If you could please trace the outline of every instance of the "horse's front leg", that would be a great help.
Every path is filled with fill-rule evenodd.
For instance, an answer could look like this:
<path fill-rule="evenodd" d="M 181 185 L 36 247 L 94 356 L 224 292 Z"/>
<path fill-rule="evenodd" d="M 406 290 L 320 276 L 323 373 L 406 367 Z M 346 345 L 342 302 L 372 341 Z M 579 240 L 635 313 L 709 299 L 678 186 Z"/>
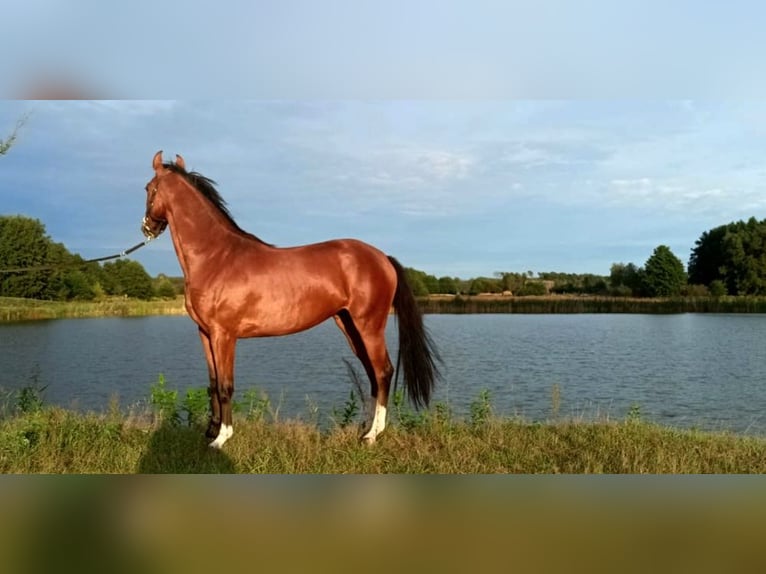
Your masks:
<path fill-rule="evenodd" d="M 199 333 L 208 368 L 209 380 L 208 393 L 210 401 L 210 408 L 211 414 L 205 436 L 210 439 L 214 439 L 218 436 L 221 424 L 221 412 L 220 401 L 218 395 L 216 369 L 209 336 L 200 328 Z"/>
<path fill-rule="evenodd" d="M 216 388 L 220 411 L 220 426 L 217 436 L 210 446 L 214 448 L 221 448 L 226 441 L 233 435 L 232 408 L 232 400 L 234 389 L 234 368 L 236 337 L 224 332 L 213 332 L 209 335 L 216 375 Z"/>

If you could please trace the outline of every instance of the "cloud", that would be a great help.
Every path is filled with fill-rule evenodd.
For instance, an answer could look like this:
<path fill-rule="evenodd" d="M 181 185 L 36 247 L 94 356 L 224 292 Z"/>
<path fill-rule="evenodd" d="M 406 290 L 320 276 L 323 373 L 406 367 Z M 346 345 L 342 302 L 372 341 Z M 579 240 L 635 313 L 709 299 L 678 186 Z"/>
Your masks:
<path fill-rule="evenodd" d="M 4 209 L 41 217 L 54 237 L 73 248 L 98 243 L 119 248 L 134 241 L 152 156 L 157 149 L 183 154 L 189 166 L 216 180 L 240 225 L 282 245 L 356 233 L 440 252 L 446 228 L 456 237 L 492 237 L 493 252 L 483 248 L 476 265 L 487 266 L 486 272 L 507 267 L 502 263 L 483 263 L 501 253 L 532 252 L 529 241 L 543 227 L 552 252 L 570 246 L 575 236 L 602 244 L 656 243 L 671 234 L 691 242 L 709 226 L 766 212 L 766 143 L 761 126 L 766 126 L 766 106 L 738 106 L 691 102 L 665 104 L 605 102 L 525 102 L 275 102 L 253 101 L 197 102 L 111 101 L 103 102 L 45 102 L 0 104 L 0 138 L 3 125 L 12 126 L 26 105 L 36 107 L 14 151 L 0 161 L 0 185 Z"/>
<path fill-rule="evenodd" d="M 123 114 L 129 116 L 152 116 L 165 114 L 173 110 L 177 107 L 177 102 L 173 100 L 98 100 L 90 104 L 96 109 L 100 109 L 119 114 Z"/>

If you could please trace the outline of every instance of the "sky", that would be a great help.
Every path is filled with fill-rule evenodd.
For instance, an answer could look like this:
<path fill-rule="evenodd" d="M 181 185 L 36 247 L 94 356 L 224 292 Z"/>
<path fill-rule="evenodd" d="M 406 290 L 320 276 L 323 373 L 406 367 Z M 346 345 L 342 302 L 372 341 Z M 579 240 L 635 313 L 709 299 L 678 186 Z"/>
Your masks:
<path fill-rule="evenodd" d="M 50 236 L 86 258 L 113 254 L 143 239 L 138 228 L 145 209 L 145 184 L 152 178 L 151 159 L 161 149 L 167 159 L 181 153 L 188 167 L 214 179 L 240 226 L 271 243 L 288 246 L 350 236 L 373 244 L 407 265 L 437 276 L 477 277 L 502 272 L 551 271 L 608 275 L 613 262 L 643 264 L 657 245 L 666 244 L 685 264 L 697 238 L 707 229 L 739 219 L 766 216 L 766 102 L 665 100 L 302 100 L 80 101 L 0 101 L 0 138 L 8 135 L 20 116 L 29 114 L 15 145 L 0 161 L 0 214 L 22 214 L 43 221 Z M 168 233 L 133 256 L 152 274 L 181 275 Z"/>
<path fill-rule="evenodd" d="M 766 94 L 766 76 L 761 74 L 766 4 L 755 0 L 700 2 L 696 0 L 589 0 L 583 3 L 566 0 L 326 0 L 231 0 L 221 3 L 198 0 L 107 2 L 59 0 L 4 0 L 3 5 L 3 44 L 0 50 L 0 88 L 29 81 L 29 76 L 73 76 L 122 98 L 353 98 L 474 98 L 495 97 L 529 98 L 720 97 L 732 94 Z"/>

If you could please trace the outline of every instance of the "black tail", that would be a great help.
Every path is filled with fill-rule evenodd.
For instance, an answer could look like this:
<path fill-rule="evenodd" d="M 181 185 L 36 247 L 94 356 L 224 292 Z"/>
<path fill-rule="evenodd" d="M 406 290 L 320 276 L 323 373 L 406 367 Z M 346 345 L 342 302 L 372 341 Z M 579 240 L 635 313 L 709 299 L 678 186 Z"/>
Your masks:
<path fill-rule="evenodd" d="M 397 273 L 397 285 L 393 305 L 397 316 L 399 336 L 399 351 L 397 359 L 397 374 L 395 378 L 395 387 L 398 376 L 398 369 L 401 361 L 404 373 L 404 379 L 409 397 L 415 407 L 428 406 L 432 391 L 439 374 L 436 364 L 440 359 L 433 343 L 423 323 L 422 315 L 407 280 L 404 269 L 396 259 L 388 256 Z"/>

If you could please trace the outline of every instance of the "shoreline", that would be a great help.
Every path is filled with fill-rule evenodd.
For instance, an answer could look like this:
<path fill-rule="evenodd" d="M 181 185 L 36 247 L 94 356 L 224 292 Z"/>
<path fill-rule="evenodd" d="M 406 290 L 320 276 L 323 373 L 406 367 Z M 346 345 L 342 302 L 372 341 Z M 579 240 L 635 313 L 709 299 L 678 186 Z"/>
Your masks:
<path fill-rule="evenodd" d="M 60 408 L 47 408 L 0 418 L 0 473 L 64 473 L 204 473 L 329 474 L 364 473 L 433 474 L 558 473 L 637 474 L 764 473 L 765 469 L 766 438 L 727 433 L 679 429 L 632 418 L 608 422 L 579 422 L 575 420 L 552 420 L 542 424 L 478 414 L 464 421 L 439 412 L 393 420 L 373 448 L 359 442 L 360 427 L 354 422 L 322 431 L 313 423 L 297 420 L 276 421 L 261 417 L 238 417 L 235 422 L 236 434 L 220 453 L 209 448 L 200 423 L 188 425 L 154 413 L 142 418 L 113 411 L 106 414 L 80 414 Z"/>
<path fill-rule="evenodd" d="M 766 297 L 697 297 L 657 299 L 571 295 L 527 296 L 483 295 L 469 296 L 434 295 L 417 299 L 424 314 L 581 314 L 605 313 L 622 314 L 739 313 L 766 313 Z M 183 295 L 172 299 L 141 300 L 124 298 L 111 298 L 99 301 L 48 301 L 16 298 L 0 297 L 0 323 L 9 323 L 42 320 L 74 318 L 161 316 L 165 315 L 174 316 L 187 315 Z"/>
<path fill-rule="evenodd" d="M 766 313 L 766 297 L 698 297 L 652 298 L 618 297 L 583 295 L 509 296 L 488 294 L 472 296 L 450 296 L 438 295 L 418 299 L 423 313 L 444 314 L 482 314 L 486 313 L 503 314 L 653 314 L 710 313 Z"/>
<path fill-rule="evenodd" d="M 48 301 L 14 298 L 0 297 L 0 323 L 9 323 L 42 320 L 74 318 L 123 317 L 133 317 L 157 315 L 186 315 L 183 296 L 172 299 L 143 300 L 123 298 L 111 298 L 100 301 Z"/>

